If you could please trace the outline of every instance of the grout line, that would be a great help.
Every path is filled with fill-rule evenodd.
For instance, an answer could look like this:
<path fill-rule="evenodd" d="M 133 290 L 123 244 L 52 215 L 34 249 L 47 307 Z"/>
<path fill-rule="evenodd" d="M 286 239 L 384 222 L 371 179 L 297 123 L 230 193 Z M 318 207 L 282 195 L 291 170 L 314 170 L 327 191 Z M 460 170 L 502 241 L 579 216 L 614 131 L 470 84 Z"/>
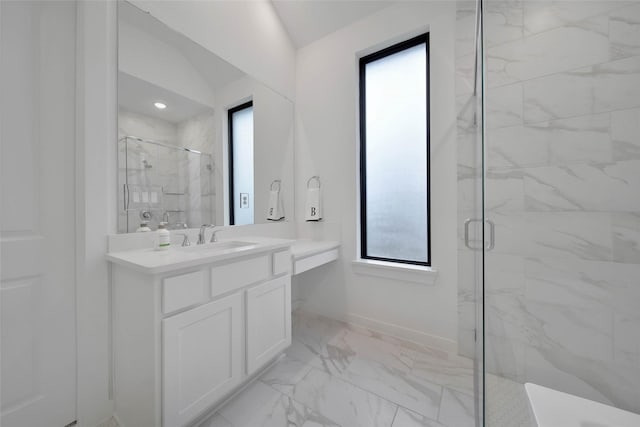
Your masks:
<path fill-rule="evenodd" d="M 394 424 L 399 411 L 400 406 L 398 405 L 396 405 L 396 409 L 392 420 L 390 426 L 391 427 L 393 427 Z"/>

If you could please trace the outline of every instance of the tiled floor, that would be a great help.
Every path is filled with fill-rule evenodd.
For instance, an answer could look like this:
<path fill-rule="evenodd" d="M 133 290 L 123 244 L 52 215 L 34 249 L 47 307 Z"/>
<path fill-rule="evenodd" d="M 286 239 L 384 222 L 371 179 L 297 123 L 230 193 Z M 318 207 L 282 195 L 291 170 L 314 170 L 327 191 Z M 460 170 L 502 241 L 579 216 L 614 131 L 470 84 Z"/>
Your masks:
<path fill-rule="evenodd" d="M 471 360 L 441 351 L 401 342 L 319 316 L 295 313 L 293 324 L 293 343 L 283 359 L 199 427 L 320 426 L 365 427 L 473 427 L 473 370 Z"/>

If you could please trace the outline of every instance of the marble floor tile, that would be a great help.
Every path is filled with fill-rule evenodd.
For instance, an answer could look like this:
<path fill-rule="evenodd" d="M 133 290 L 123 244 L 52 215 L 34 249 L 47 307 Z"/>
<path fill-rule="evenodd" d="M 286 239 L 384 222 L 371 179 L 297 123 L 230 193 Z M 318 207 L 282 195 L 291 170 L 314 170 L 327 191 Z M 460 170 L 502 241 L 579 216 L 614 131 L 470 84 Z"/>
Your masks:
<path fill-rule="evenodd" d="M 401 407 L 397 411 L 395 418 L 393 422 L 392 427 L 448 427 L 436 421 Z"/>
<path fill-rule="evenodd" d="M 390 427 L 398 406 L 374 394 L 361 389 L 345 381 L 316 369 L 312 369 L 294 388 L 293 398 L 304 405 L 344 426 L 355 427 Z"/>
<path fill-rule="evenodd" d="M 298 402 L 259 381 L 251 385 L 223 407 L 217 413 L 200 425 L 200 427 L 255 427 L 262 426 L 283 427 L 338 426 L 334 422 L 307 408 Z"/>
<path fill-rule="evenodd" d="M 318 345 L 294 338 L 290 347 L 286 350 L 286 354 L 290 357 L 320 369 L 329 374 L 333 374 L 338 375 L 345 370 L 355 355 L 348 350 L 324 344 Z"/>
<path fill-rule="evenodd" d="M 457 427 L 474 427 L 475 425 L 474 414 L 475 413 L 473 396 L 445 388 L 443 394 L 438 421 L 446 426 Z"/>
<path fill-rule="evenodd" d="M 438 384 L 467 393 L 473 393 L 473 363 L 471 359 L 451 354 L 444 357 L 440 355 L 435 355 L 419 354 L 416 359 L 411 374 L 416 377 Z"/>
<path fill-rule="evenodd" d="M 319 316 L 296 313 L 294 317 L 294 339 L 285 356 L 253 383 L 198 427 L 319 426 L 370 427 L 464 427 L 470 412 L 473 416 L 473 406 L 467 403 L 473 386 L 473 368 L 470 360 L 444 351 L 419 345 Z"/>
<path fill-rule="evenodd" d="M 341 378 L 367 391 L 371 392 L 392 402 L 430 418 L 437 418 L 442 391 L 442 386 L 431 382 L 412 374 L 408 371 L 388 366 L 378 362 L 356 357 L 342 375 Z"/>
<path fill-rule="evenodd" d="M 287 395 L 291 395 L 296 384 L 303 379 L 314 366 L 314 364 L 298 360 L 290 356 L 286 356 L 274 366 L 261 375 L 260 381 Z"/>
<path fill-rule="evenodd" d="M 384 341 L 380 339 L 355 332 L 350 329 L 345 329 L 343 332 L 335 336 L 328 344 L 328 346 L 341 350 L 343 354 L 352 356 L 352 358 L 363 358 L 381 363 L 385 366 L 403 371 L 407 371 L 411 369 L 413 362 L 412 352 L 400 345 Z"/>

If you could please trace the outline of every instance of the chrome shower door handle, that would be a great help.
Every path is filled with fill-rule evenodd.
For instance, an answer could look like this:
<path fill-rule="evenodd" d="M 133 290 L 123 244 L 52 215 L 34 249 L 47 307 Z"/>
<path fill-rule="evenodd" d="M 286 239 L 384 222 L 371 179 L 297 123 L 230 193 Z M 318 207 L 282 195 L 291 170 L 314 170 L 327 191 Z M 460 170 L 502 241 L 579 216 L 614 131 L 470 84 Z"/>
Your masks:
<path fill-rule="evenodd" d="M 477 222 L 482 223 L 481 219 L 468 218 L 464 224 L 464 239 L 465 245 L 468 249 L 475 250 L 481 250 L 483 246 L 477 247 L 471 246 L 470 234 L 469 230 L 471 223 Z M 486 219 L 485 221 L 489 226 L 489 239 L 486 245 L 484 246 L 485 250 L 489 251 L 495 248 L 495 225 L 493 221 Z"/>
<path fill-rule="evenodd" d="M 129 187 L 127 184 L 123 184 L 123 187 L 124 211 L 127 212 L 129 208 L 130 202 L 130 194 Z"/>
<path fill-rule="evenodd" d="M 482 221 L 477 219 L 471 218 L 467 218 L 469 219 L 465 220 L 464 227 L 464 241 L 465 245 L 468 249 L 475 250 L 479 250 L 482 248 L 472 246 L 470 242 L 470 235 L 469 230 L 471 223 L 478 222 Z"/>
<path fill-rule="evenodd" d="M 486 250 L 489 251 L 493 250 L 495 247 L 495 223 L 489 219 L 485 219 L 486 222 L 489 226 L 489 240 L 486 247 Z"/>

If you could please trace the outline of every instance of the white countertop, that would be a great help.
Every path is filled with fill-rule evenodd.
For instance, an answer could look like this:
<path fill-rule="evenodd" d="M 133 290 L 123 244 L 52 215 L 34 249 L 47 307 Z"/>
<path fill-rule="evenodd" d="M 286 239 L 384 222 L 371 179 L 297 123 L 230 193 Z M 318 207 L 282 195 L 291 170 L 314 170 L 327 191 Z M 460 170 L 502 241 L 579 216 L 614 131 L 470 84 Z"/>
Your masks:
<path fill-rule="evenodd" d="M 234 258 L 277 249 L 286 248 L 294 244 L 295 240 L 259 237 L 240 237 L 242 238 L 220 240 L 219 243 L 232 242 L 247 242 L 252 244 L 245 246 L 228 248 L 214 251 L 206 249 L 216 244 L 185 247 L 172 247 L 166 251 L 159 251 L 152 249 L 146 249 L 107 253 L 107 259 L 111 262 L 128 267 L 147 274 L 157 274 L 200 265 L 227 260 Z"/>
<path fill-rule="evenodd" d="M 339 241 L 318 241 L 301 239 L 293 241 L 291 248 L 292 256 L 294 260 L 303 258 L 338 248 L 342 245 Z"/>

